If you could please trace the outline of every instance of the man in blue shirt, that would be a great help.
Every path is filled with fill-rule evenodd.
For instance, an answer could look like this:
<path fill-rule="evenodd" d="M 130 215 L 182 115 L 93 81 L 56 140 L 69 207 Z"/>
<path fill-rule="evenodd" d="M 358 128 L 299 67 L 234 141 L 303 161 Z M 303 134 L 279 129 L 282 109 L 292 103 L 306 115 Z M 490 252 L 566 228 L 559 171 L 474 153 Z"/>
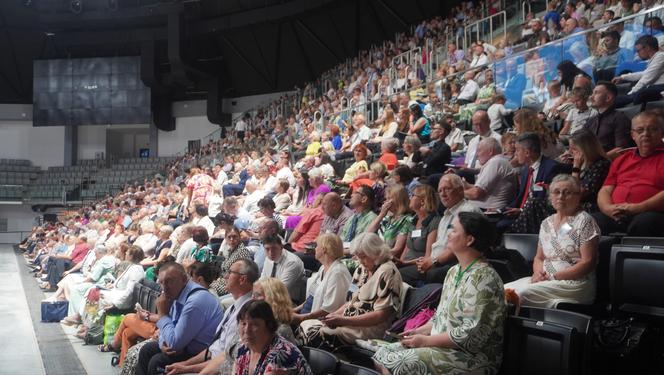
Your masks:
<path fill-rule="evenodd" d="M 159 338 L 157 342 L 151 342 L 142 347 L 139 354 L 138 364 L 135 370 L 136 375 L 155 375 L 163 371 L 166 366 L 173 363 L 186 360 L 197 354 L 209 346 L 213 340 L 217 328 L 223 316 L 218 300 L 204 288 L 189 279 L 182 265 L 172 262 L 161 267 L 159 272 L 158 281 L 163 291 L 156 301 L 159 318 L 157 325 L 159 332 Z"/>

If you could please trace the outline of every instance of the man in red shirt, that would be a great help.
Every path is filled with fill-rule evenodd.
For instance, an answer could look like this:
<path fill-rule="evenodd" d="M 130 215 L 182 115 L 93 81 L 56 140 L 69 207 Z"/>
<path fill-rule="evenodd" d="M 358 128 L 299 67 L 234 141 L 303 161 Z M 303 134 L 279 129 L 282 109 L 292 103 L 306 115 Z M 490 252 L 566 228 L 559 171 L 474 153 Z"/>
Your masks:
<path fill-rule="evenodd" d="M 74 248 L 70 254 L 57 254 L 50 257 L 47 263 L 47 282 L 42 285 L 42 288 L 51 291 L 55 291 L 58 283 L 66 272 L 65 272 L 84 260 L 90 249 L 85 236 L 79 236 Z"/>
<path fill-rule="evenodd" d="M 652 110 L 638 114 L 632 121 L 631 130 L 631 136 L 637 145 L 637 149 L 629 149 L 613 161 L 608 175 L 598 195 L 598 204 L 601 211 L 593 215 L 604 235 L 614 232 L 625 232 L 630 236 L 663 236 L 662 225 L 664 221 L 664 140 L 664 118 Z"/>

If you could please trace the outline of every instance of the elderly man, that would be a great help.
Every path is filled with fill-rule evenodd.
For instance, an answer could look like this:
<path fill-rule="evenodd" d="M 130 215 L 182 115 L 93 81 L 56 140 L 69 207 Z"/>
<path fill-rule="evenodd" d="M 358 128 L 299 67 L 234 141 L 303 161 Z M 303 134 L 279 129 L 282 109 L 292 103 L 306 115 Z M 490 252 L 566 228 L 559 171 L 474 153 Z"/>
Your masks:
<path fill-rule="evenodd" d="M 284 251 L 281 239 L 277 236 L 268 236 L 263 239 L 263 244 L 266 254 L 265 262 L 260 278 L 263 279 L 270 277 L 274 277 L 282 281 L 289 292 L 290 298 L 299 303 L 304 299 L 304 293 L 306 286 L 306 281 L 303 261 L 296 255 L 288 251 Z"/>
<path fill-rule="evenodd" d="M 171 262 L 161 266 L 158 278 L 158 282 L 162 289 L 162 293 L 158 298 L 156 302 L 159 319 L 156 324 L 159 331 L 159 339 L 149 343 L 142 347 L 139 353 L 138 363 L 135 369 L 137 375 L 149 374 L 154 375 L 161 373 L 163 368 L 172 363 L 184 361 L 198 354 L 212 343 L 217 328 L 222 319 L 222 312 L 218 300 L 208 291 L 189 279 L 183 266 L 175 262 Z"/>
<path fill-rule="evenodd" d="M 424 281 L 427 283 L 439 283 L 446 278 L 445 276 L 450 267 L 456 263 L 456 258 L 453 253 L 446 248 L 448 236 L 452 229 L 452 222 L 459 212 L 481 212 L 477 207 L 464 198 L 463 180 L 455 174 L 446 174 L 439 180 L 438 191 L 441 202 L 446 209 L 438 225 L 437 240 L 433 243 L 430 256 L 419 258 L 415 265 L 399 268 L 403 281 L 415 286 L 418 281 Z"/>
<path fill-rule="evenodd" d="M 365 231 L 368 226 L 377 216 L 372 210 L 375 197 L 374 191 L 370 187 L 363 185 L 358 188 L 352 193 L 349 205 L 353 209 L 354 213 L 346 222 L 341 233 L 341 237 L 344 242 L 344 248 L 349 248 L 349 243 L 354 239 L 356 235 Z"/>
<path fill-rule="evenodd" d="M 340 196 L 337 193 L 331 192 L 324 195 L 321 205 L 322 209 L 325 215 L 320 229 L 320 233 L 332 233 L 340 235 L 344 226 L 348 219 L 353 215 L 353 211 L 344 205 Z"/>
<path fill-rule="evenodd" d="M 473 130 L 477 135 L 471 139 L 468 145 L 463 167 L 455 172 L 471 183 L 475 182 L 475 175 L 479 172 L 480 164 L 477 159 L 477 149 L 481 140 L 488 137 L 494 138 L 500 142 L 501 138 L 501 135 L 490 128 L 490 119 L 486 111 L 480 110 L 474 113 L 471 119 Z"/>
<path fill-rule="evenodd" d="M 618 97 L 615 104 L 620 107 L 629 103 L 640 104 L 645 102 L 658 100 L 662 98 L 661 93 L 664 89 L 664 52 L 659 51 L 659 44 L 657 39 L 651 35 L 643 35 L 635 42 L 635 49 L 640 59 L 648 62 L 646 69 L 640 72 L 629 73 L 623 74 L 613 79 L 613 83 L 619 83 L 623 81 L 632 82 L 636 82 L 627 95 Z"/>
<path fill-rule="evenodd" d="M 625 232 L 631 236 L 664 236 L 661 225 L 664 221 L 664 181 L 661 176 L 664 169 L 664 120 L 659 112 L 649 111 L 638 114 L 632 121 L 631 132 L 633 139 L 636 143 L 638 149 L 627 151 L 613 161 L 604 185 L 598 193 L 598 204 L 601 212 L 593 214 L 603 234 L 607 234 L 618 231 Z"/>
<path fill-rule="evenodd" d="M 474 186 L 464 181 L 464 194 L 473 204 L 482 209 L 492 211 L 496 211 L 501 210 L 509 204 L 515 196 L 517 185 L 516 173 L 510 162 L 506 157 L 502 155 L 502 149 L 500 143 L 494 138 L 489 137 L 481 140 L 477 151 L 478 161 L 482 166 L 476 180 Z"/>
<path fill-rule="evenodd" d="M 259 274 L 258 267 L 252 260 L 241 259 L 232 264 L 226 276 L 226 288 L 233 298 L 233 303 L 226 312 L 221 322 L 217 328 L 214 340 L 207 348 L 188 360 L 174 363 L 165 367 L 166 374 L 196 373 L 224 369 L 232 369 L 233 360 L 230 355 L 240 339 L 237 321 L 237 314 L 247 301 L 251 300 L 253 287 L 253 283 L 258 280 Z M 227 373 L 223 370 L 220 373 Z"/>
<path fill-rule="evenodd" d="M 477 95 L 479 90 L 479 86 L 474 79 L 475 75 L 475 71 L 467 71 L 464 75 L 465 82 L 461 88 L 456 102 L 460 105 L 468 104 L 474 101 Z"/>

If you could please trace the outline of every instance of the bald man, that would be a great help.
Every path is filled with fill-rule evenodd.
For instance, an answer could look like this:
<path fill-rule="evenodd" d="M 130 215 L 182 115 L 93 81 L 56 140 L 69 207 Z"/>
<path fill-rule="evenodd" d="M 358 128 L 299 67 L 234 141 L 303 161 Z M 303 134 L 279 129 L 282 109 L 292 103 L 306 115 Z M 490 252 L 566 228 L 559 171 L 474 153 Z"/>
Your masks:
<path fill-rule="evenodd" d="M 339 235 L 341 235 L 342 230 L 349 217 L 351 217 L 353 213 L 351 209 L 344 205 L 340 196 L 337 193 L 331 192 L 324 195 L 321 206 L 325 215 L 320 233 L 333 233 Z"/>

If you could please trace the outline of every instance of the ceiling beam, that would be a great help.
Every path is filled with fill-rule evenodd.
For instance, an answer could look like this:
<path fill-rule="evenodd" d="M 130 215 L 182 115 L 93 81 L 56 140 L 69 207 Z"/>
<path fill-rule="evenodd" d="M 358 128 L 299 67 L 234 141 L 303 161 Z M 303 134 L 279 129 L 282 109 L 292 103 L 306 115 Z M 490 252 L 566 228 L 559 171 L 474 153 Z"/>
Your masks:
<path fill-rule="evenodd" d="M 408 29 L 409 28 L 409 24 L 402 17 L 383 0 L 377 0 L 378 3 L 391 15 L 399 22 L 404 29 Z"/>
<path fill-rule="evenodd" d="M 222 35 L 222 39 L 240 59 L 260 76 L 266 84 L 270 85 L 271 82 L 264 72 L 259 69 L 235 46 L 233 42 L 226 37 Z"/>
<path fill-rule="evenodd" d="M 331 56 L 335 58 L 337 62 L 341 62 L 342 60 L 328 45 L 328 44 L 323 42 L 320 37 L 319 37 L 306 25 L 300 20 L 296 20 L 295 23 L 308 35 L 321 47 L 328 52 Z"/>
<path fill-rule="evenodd" d="M 312 64 L 309 57 L 306 52 L 306 50 L 296 29 L 293 23 L 289 23 L 291 29 L 294 34 L 295 38 L 301 54 L 304 59 L 305 65 L 307 68 L 309 75 L 308 80 L 315 80 L 316 78 Z"/>

